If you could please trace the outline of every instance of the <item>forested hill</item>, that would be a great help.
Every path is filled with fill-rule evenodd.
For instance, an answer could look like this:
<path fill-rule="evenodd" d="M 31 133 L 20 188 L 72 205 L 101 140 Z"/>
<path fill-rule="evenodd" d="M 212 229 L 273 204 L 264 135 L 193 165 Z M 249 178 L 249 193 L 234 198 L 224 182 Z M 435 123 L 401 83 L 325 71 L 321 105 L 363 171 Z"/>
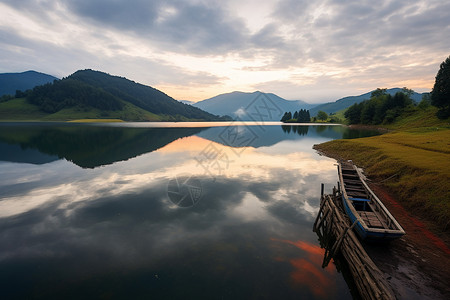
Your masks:
<path fill-rule="evenodd" d="M 310 109 L 311 116 L 316 116 L 319 111 L 323 111 L 327 113 L 335 113 L 339 111 L 347 108 L 356 103 L 360 103 L 365 100 L 369 99 L 374 91 L 373 91 L 357 96 L 350 96 L 342 98 L 333 102 L 324 103 Z M 414 102 L 418 103 L 421 101 L 423 94 L 412 91 L 410 97 Z M 386 89 L 386 93 L 393 96 L 397 93 L 403 90 L 400 88 L 392 88 L 390 89 Z"/>
<path fill-rule="evenodd" d="M 140 84 L 122 77 L 114 76 L 102 72 L 90 70 L 81 70 L 69 76 L 70 79 L 75 79 L 95 87 L 101 88 L 112 95 L 146 110 L 159 115 L 180 115 L 188 118 L 197 119 L 213 119 L 217 117 L 200 109 L 177 101 L 166 94 L 152 87 Z"/>
<path fill-rule="evenodd" d="M 96 109 L 104 111 L 119 111 L 129 106 L 128 102 L 141 109 L 159 116 L 163 116 L 162 120 L 171 118 L 175 120 L 217 120 L 219 118 L 198 108 L 179 102 L 162 92 L 149 86 L 140 84 L 122 77 L 114 76 L 102 72 L 91 70 L 80 70 L 69 76 L 53 83 L 46 84 L 42 86 L 35 87 L 27 96 L 29 102 L 39 106 L 41 110 L 47 113 L 55 113 L 64 109 L 76 107 L 88 111 L 91 109 Z"/>

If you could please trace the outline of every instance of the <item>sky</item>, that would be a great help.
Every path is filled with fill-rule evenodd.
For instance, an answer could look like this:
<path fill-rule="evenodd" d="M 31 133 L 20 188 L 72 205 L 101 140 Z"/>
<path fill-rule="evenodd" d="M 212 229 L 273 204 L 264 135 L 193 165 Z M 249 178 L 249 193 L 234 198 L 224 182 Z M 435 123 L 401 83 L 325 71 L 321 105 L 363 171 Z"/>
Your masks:
<path fill-rule="evenodd" d="M 290 100 L 302 100 L 312 103 L 332 101 L 345 96 L 362 94 L 377 88 L 407 87 L 418 92 L 427 92 L 432 89 L 439 66 L 450 54 L 450 0 L 360 0 L 356 1 L 336 0 L 245 0 L 69 0 L 0 0 L 0 73 L 34 70 L 63 78 L 81 69 L 93 69 L 124 77 L 159 89 L 178 100 L 199 101 L 220 94 L 235 91 L 251 92 L 256 91 L 271 92 Z"/>

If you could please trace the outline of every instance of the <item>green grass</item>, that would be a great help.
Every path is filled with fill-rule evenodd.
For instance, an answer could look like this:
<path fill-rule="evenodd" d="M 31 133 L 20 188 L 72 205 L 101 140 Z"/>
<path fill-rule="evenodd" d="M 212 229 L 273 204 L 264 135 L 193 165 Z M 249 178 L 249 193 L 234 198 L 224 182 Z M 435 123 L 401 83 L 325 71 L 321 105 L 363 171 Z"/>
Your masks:
<path fill-rule="evenodd" d="M 149 121 L 153 122 L 162 121 L 205 121 L 203 120 L 189 119 L 183 116 L 159 115 L 150 112 L 140 108 L 128 102 L 123 102 L 124 106 L 122 110 L 118 111 L 104 111 L 89 107 L 90 108 L 76 106 L 74 107 L 63 109 L 55 113 L 51 114 L 40 111 L 38 106 L 28 103 L 24 98 L 8 100 L 0 104 L 0 121 L 67 121 L 82 120 L 85 122 L 97 121 L 110 122 L 111 120 L 130 121 Z"/>
<path fill-rule="evenodd" d="M 450 128 L 449 119 L 443 120 L 438 119 L 435 115 L 438 109 L 435 107 L 431 106 L 425 109 L 420 109 L 416 107 L 406 110 L 401 116 L 397 118 L 393 124 L 383 125 L 384 127 L 395 130 L 409 130 L 417 128 L 425 128 L 429 127 L 442 128 Z"/>
<path fill-rule="evenodd" d="M 51 114 L 40 111 L 39 107 L 29 103 L 23 98 L 16 99 L 13 99 L 6 102 L 0 103 L 0 121 L 66 121 L 88 119 L 115 119 L 127 121 L 164 121 L 168 119 L 168 117 L 157 115 L 142 109 L 130 103 L 124 102 L 124 106 L 123 110 L 117 111 L 103 111 L 91 108 L 74 107 L 63 109 L 55 113 Z"/>
<path fill-rule="evenodd" d="M 450 129 L 448 125 L 448 120 L 439 120 L 434 115 L 436 109 L 430 108 L 426 110 L 416 110 L 403 115 L 393 124 L 388 127 L 393 131 L 379 136 L 349 140 L 335 140 L 319 145 L 315 148 L 335 157 L 354 160 L 355 164 L 364 168 L 368 176 L 375 182 L 394 176 L 382 184 L 390 189 L 404 206 L 433 221 L 445 230 L 449 230 L 450 210 Z"/>
<path fill-rule="evenodd" d="M 47 114 L 39 110 L 39 108 L 35 105 L 28 103 L 25 98 L 17 98 L 9 101 L 0 103 L 0 120 L 4 121 L 15 120 L 28 120 L 32 121 L 35 120 L 39 120 L 46 116 Z"/>

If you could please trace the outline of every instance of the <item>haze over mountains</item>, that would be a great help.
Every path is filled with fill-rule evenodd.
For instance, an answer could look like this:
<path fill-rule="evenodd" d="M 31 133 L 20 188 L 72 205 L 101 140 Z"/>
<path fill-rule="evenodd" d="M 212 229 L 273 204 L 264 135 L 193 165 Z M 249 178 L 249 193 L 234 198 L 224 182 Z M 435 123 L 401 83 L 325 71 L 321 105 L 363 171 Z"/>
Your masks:
<path fill-rule="evenodd" d="M 358 96 L 349 96 L 331 102 L 320 104 L 311 104 L 301 100 L 287 100 L 272 93 L 235 91 L 230 93 L 221 94 L 214 97 L 197 102 L 186 100 L 177 101 L 163 92 L 149 86 L 143 85 L 119 76 L 113 76 L 99 71 L 87 70 L 80 70 L 69 76 L 60 80 L 53 76 L 33 71 L 29 71 L 21 73 L 6 73 L 0 74 L 0 96 L 7 94 L 14 95 L 17 90 L 25 91 L 29 89 L 34 89 L 32 93 L 27 96 L 27 101 L 22 100 L 20 106 L 16 98 L 14 105 L 4 105 L 0 102 L 0 117 L 19 115 L 26 118 L 29 111 L 40 112 L 31 119 L 55 120 L 81 118 L 118 118 L 131 121 L 168 121 L 205 120 L 228 120 L 218 117 L 227 115 L 234 119 L 247 120 L 255 120 L 255 115 L 264 116 L 264 121 L 279 121 L 285 112 L 294 112 L 303 109 L 309 110 L 311 116 L 316 116 L 319 110 L 324 111 L 329 114 L 345 109 L 354 104 L 369 99 L 372 91 Z M 422 94 L 414 92 L 411 97 L 416 103 L 422 99 Z M 387 89 L 388 94 L 393 95 L 403 89 L 397 88 Z M 16 111 L 22 109 L 26 113 L 21 114 Z M 14 111 L 9 111 L 10 107 L 14 107 Z"/>

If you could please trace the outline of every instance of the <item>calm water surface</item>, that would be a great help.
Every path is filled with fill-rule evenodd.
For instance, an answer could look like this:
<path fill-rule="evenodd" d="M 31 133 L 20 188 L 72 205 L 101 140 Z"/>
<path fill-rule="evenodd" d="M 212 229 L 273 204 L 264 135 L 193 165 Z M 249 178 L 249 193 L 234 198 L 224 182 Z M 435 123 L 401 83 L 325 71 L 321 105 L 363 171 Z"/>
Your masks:
<path fill-rule="evenodd" d="M 351 299 L 351 294 L 341 274 L 332 263 L 325 269 L 321 268 L 324 252 L 311 228 L 319 207 L 320 183 L 325 183 L 329 191 L 338 179 L 334 160 L 320 156 L 311 148 L 314 144 L 338 138 L 350 138 L 375 134 L 371 132 L 352 131 L 340 126 L 282 126 L 278 124 L 237 123 L 230 126 L 215 123 L 163 124 L 142 123 L 100 124 L 46 124 L 2 123 L 0 127 L 0 283 L 1 299 L 219 299 Z"/>

